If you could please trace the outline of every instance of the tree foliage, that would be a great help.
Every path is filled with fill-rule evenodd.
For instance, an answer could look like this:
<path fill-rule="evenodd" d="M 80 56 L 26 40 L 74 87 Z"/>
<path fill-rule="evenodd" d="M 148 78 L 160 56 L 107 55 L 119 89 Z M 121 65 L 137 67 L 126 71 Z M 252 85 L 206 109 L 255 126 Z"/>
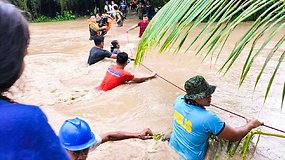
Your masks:
<path fill-rule="evenodd" d="M 95 7 L 98 8 L 98 12 L 102 13 L 104 9 L 104 7 L 106 0 L 11 0 L 12 5 L 13 4 L 22 10 L 28 13 L 32 16 L 32 20 L 41 16 L 51 17 L 55 17 L 59 14 L 63 15 L 64 12 L 69 12 L 74 14 L 78 16 L 87 15 L 94 15 L 97 10 L 95 10 Z M 170 0 L 151 0 L 151 4 L 155 7 L 160 7 L 164 5 L 165 3 L 169 1 Z M 121 0 L 113 0 L 116 2 L 115 3 L 119 4 Z M 110 0 L 109 3 L 110 5 Z"/>
<path fill-rule="evenodd" d="M 66 12 L 64 11 L 69 12 L 74 14 L 78 16 L 81 15 L 90 15 L 94 14 L 95 3 L 94 0 L 11 0 L 11 3 L 18 7 L 20 9 L 28 13 L 33 17 L 30 18 L 34 19 L 40 17 L 40 16 L 55 17 L 59 14 L 63 15 Z M 105 1 L 104 0 L 100 0 L 100 3 L 105 3 Z"/>
<path fill-rule="evenodd" d="M 228 39 L 239 24 L 250 19 L 255 19 L 249 28 L 236 43 L 221 67 L 218 71 L 226 74 L 242 53 L 247 54 L 247 59 L 243 62 L 243 67 L 241 70 L 240 85 L 243 83 L 253 64 L 265 48 L 271 48 L 263 63 L 262 67 L 256 77 L 255 88 L 268 65 L 273 59 L 273 55 L 278 57 L 274 70 L 268 83 L 265 95 L 265 100 L 267 97 L 273 82 L 281 65 L 284 61 L 285 51 L 282 45 L 285 40 L 285 34 L 279 38 L 281 32 L 285 25 L 285 6 L 283 1 L 277 0 L 222 0 L 218 1 L 214 0 L 170 0 L 156 15 L 147 28 L 139 44 L 138 51 L 135 62 L 138 63 L 142 60 L 148 48 L 156 46 L 160 46 L 160 52 L 163 52 L 171 48 L 175 49 L 174 54 L 178 53 L 183 45 L 187 46 L 186 51 L 195 46 L 196 54 L 200 54 L 202 50 L 206 50 L 205 58 L 210 55 L 218 59 L 221 52 L 224 48 Z M 198 26 L 200 31 L 197 36 L 188 38 Z M 269 43 L 274 37 L 279 39 L 272 48 Z M 285 90 L 283 87 L 282 99 L 282 107 L 284 102 Z M 245 50 L 246 45 L 250 47 L 250 51 Z"/>

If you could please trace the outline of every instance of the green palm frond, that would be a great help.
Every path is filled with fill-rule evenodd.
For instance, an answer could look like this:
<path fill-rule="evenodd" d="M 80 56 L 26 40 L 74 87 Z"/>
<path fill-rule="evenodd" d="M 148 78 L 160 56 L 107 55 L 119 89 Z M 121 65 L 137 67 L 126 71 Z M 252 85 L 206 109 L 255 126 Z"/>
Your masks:
<path fill-rule="evenodd" d="M 240 39 L 236 41 L 233 48 L 218 71 L 220 73 L 226 74 L 237 60 L 243 54 L 247 54 L 246 58 L 243 63 L 243 68 L 241 69 L 240 82 L 240 86 L 243 83 L 256 59 L 264 53 L 264 49 L 271 48 L 260 70 L 256 76 L 256 82 L 254 88 L 255 89 L 261 77 L 266 70 L 267 64 L 273 60 L 281 50 L 281 54 L 273 72 L 271 78 L 268 82 L 265 98 L 266 99 L 270 90 L 271 86 L 284 59 L 284 51 L 281 46 L 284 45 L 285 35 L 281 35 L 278 42 L 272 47 L 268 47 L 272 40 L 278 38 L 285 25 L 285 2 L 280 0 L 222 0 L 218 1 L 214 0 L 171 0 L 156 14 L 145 31 L 143 36 L 139 43 L 138 50 L 135 61 L 136 64 L 142 61 L 147 49 L 154 47 L 159 47 L 160 54 L 169 49 L 174 49 L 173 54 L 177 54 L 183 46 L 186 46 L 185 53 L 190 49 L 194 49 L 198 55 L 206 52 L 205 57 L 211 56 L 211 60 L 215 58 L 216 62 L 226 44 L 227 41 L 238 25 L 254 16 L 259 15 L 245 33 L 243 33 Z M 282 106 L 285 96 L 285 85 L 282 91 Z M 199 33 L 191 37 L 193 31 L 197 32 L 198 27 Z M 245 46 L 250 46 L 250 51 L 245 50 Z"/>
<path fill-rule="evenodd" d="M 283 88 L 282 96 L 281 109 L 282 109 L 284 103 L 285 91 L 285 83 L 284 81 Z"/>

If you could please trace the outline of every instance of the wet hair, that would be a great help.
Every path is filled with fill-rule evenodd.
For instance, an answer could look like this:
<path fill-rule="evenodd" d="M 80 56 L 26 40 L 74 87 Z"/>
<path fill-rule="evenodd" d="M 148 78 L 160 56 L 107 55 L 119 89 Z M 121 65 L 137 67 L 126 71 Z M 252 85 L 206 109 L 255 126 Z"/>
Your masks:
<path fill-rule="evenodd" d="M 13 5 L 9 3 L 4 1 L 0 1 L 0 99 L 10 100 L 1 94 L 6 91 L 13 85 L 20 76 L 22 70 L 23 62 L 26 50 L 28 46 L 30 37 L 29 32 L 28 24 L 24 17 L 23 17 L 18 9 Z"/>
<path fill-rule="evenodd" d="M 98 46 L 103 42 L 104 42 L 104 37 L 102 36 L 94 36 L 93 40 L 94 40 L 95 45 Z"/>
<path fill-rule="evenodd" d="M 116 47 L 117 49 L 118 41 L 117 40 L 113 40 L 111 43 L 111 52 L 113 52 Z"/>
<path fill-rule="evenodd" d="M 144 14 L 143 17 L 148 17 L 148 15 L 146 14 Z"/>
<path fill-rule="evenodd" d="M 128 54 L 124 52 L 121 52 L 117 54 L 117 58 L 116 62 L 121 65 L 126 63 L 128 60 Z"/>

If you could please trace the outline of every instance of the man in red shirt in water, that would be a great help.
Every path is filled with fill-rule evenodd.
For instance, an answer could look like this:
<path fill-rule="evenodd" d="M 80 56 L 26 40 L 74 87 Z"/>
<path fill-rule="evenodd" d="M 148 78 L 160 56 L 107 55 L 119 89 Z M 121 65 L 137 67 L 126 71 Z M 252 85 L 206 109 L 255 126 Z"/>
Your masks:
<path fill-rule="evenodd" d="M 139 31 L 139 38 L 140 36 L 140 39 L 143 34 L 145 30 L 149 23 L 149 19 L 147 15 L 143 15 L 143 20 L 138 22 L 138 23 L 130 28 L 126 31 L 128 34 L 129 31 L 134 29 L 138 27 L 140 28 Z"/>
<path fill-rule="evenodd" d="M 117 54 L 117 56 L 116 65 L 110 65 L 103 80 L 101 84 L 95 89 L 100 90 L 107 91 L 112 89 L 126 82 L 131 81 L 138 83 L 140 83 L 153 78 L 156 76 L 156 73 L 151 74 L 150 76 L 138 77 L 137 77 L 126 71 L 124 69 L 127 65 L 129 60 L 128 58 L 128 54 L 124 52 L 121 52 Z"/>

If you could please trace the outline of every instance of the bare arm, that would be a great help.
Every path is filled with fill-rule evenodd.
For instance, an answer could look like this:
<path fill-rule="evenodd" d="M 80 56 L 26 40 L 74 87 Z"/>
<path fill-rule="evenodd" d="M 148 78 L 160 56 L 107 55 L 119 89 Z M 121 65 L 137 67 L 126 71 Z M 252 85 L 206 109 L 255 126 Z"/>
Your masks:
<path fill-rule="evenodd" d="M 97 29 L 99 30 L 96 31 L 102 31 L 108 28 L 106 27 L 108 26 L 103 26 Z"/>
<path fill-rule="evenodd" d="M 110 57 L 110 58 L 115 59 L 117 58 L 117 54 L 112 54 Z"/>
<path fill-rule="evenodd" d="M 226 139 L 232 141 L 236 141 L 240 140 L 247 135 L 247 133 L 251 131 L 253 129 L 261 125 L 262 125 L 262 123 L 255 119 L 253 120 L 249 120 L 246 125 L 245 125 L 241 127 L 233 128 L 230 126 L 226 124 L 223 130 L 218 136 L 218 137 Z"/>
<path fill-rule="evenodd" d="M 102 139 L 102 143 L 109 141 L 117 141 L 127 139 L 134 138 L 138 138 L 143 140 L 150 139 L 151 139 L 153 134 L 151 130 L 148 128 L 145 129 L 139 133 L 133 133 L 120 131 L 114 132 L 110 132 L 100 135 L 100 136 Z"/>
<path fill-rule="evenodd" d="M 92 23 L 91 25 L 90 23 L 90 28 L 95 31 L 98 32 L 96 31 L 101 31 L 107 28 L 106 26 L 100 27 L 94 23 Z"/>
<path fill-rule="evenodd" d="M 126 32 L 128 32 L 140 26 L 137 25 L 137 24 L 129 28 Z"/>
<path fill-rule="evenodd" d="M 118 22 L 122 20 L 122 17 L 119 13 L 118 18 L 116 22 Z"/>
<path fill-rule="evenodd" d="M 113 21 L 115 19 L 113 17 L 108 14 L 107 13 L 107 17 Z"/>
<path fill-rule="evenodd" d="M 150 79 L 155 78 L 156 74 L 157 73 L 154 73 L 148 76 L 140 77 L 134 77 L 131 81 L 135 82 L 136 83 L 140 83 Z"/>

